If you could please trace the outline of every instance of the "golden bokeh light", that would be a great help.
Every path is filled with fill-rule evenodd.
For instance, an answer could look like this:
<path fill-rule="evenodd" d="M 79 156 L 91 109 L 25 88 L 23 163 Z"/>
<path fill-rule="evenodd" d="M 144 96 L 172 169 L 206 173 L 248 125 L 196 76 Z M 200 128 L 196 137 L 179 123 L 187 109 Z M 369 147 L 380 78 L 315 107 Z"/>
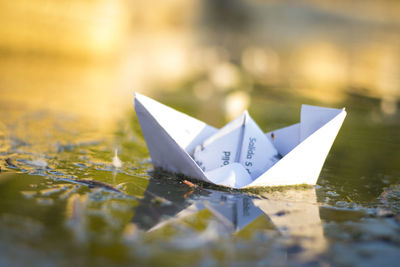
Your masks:
<path fill-rule="evenodd" d="M 285 91 L 323 103 L 337 103 L 345 101 L 350 93 L 380 99 L 382 114 L 396 114 L 400 90 L 399 32 L 395 26 L 400 21 L 394 15 L 400 6 L 387 0 L 384 5 L 369 1 L 361 4 L 364 13 L 355 18 L 345 2 L 331 3 L 319 3 L 312 1 L 294 6 L 273 1 L 252 1 L 223 6 L 222 14 L 219 4 L 211 2 L 174 0 L 166 1 L 116 0 L 90 1 L 86 0 L 60 1 L 2 1 L 0 3 L 0 69 L 1 73 L 0 84 L 1 103 L 3 107 L 43 109 L 93 118 L 102 122 L 112 120 L 131 108 L 134 91 L 148 94 L 190 92 L 200 101 L 208 101 L 215 96 L 227 98 L 226 103 L 231 103 L 227 114 L 232 114 L 246 106 L 256 87 L 268 96 L 269 90 Z M 280 13 L 289 15 L 277 17 Z"/>

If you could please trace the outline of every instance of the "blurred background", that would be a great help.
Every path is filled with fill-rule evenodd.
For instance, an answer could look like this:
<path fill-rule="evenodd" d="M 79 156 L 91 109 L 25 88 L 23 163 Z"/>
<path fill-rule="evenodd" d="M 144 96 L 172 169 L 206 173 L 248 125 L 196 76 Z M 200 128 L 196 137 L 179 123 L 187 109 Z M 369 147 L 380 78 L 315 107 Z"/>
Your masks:
<path fill-rule="evenodd" d="M 18 110 L 43 109 L 86 117 L 102 122 L 114 119 L 132 108 L 133 93 L 137 91 L 155 97 L 160 101 L 185 103 L 188 113 L 197 105 L 200 119 L 214 112 L 221 115 L 208 119 L 218 125 L 233 117 L 259 99 L 289 100 L 296 109 L 301 101 L 337 107 L 342 107 L 349 98 L 356 97 L 360 101 L 374 102 L 373 119 L 378 120 L 398 118 L 398 102 L 400 95 L 400 2 L 392 0 L 315 1 L 203 0 L 146 0 L 60 0 L 14 1 L 0 0 L 0 106 L 3 111 Z"/>

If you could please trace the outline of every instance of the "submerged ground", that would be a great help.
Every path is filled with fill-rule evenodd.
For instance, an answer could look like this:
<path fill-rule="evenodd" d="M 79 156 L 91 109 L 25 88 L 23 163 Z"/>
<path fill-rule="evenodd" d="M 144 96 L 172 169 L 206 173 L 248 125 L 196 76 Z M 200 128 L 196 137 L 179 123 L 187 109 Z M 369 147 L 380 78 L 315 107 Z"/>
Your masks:
<path fill-rule="evenodd" d="M 334 144 L 315 188 L 291 188 L 252 193 L 231 192 L 212 188 L 193 186 L 169 174 L 154 170 L 133 109 L 120 120 L 108 122 L 113 127 L 105 127 L 79 116 L 71 116 L 42 109 L 1 105 L 0 178 L 0 265 L 61 266 L 102 265 L 156 265 L 185 266 L 189 264 L 202 266 L 231 265 L 236 266 L 263 265 L 351 265 L 374 266 L 378 264 L 397 265 L 400 249 L 400 169 L 398 153 L 400 149 L 400 120 L 396 115 L 386 116 L 379 111 L 379 101 L 372 98 L 348 96 L 341 106 L 347 106 L 348 116 Z M 250 113 L 265 131 L 295 123 L 299 116 L 300 102 L 313 104 L 312 100 L 260 90 L 251 92 Z M 210 119 L 210 106 L 195 100 L 189 91 L 155 95 L 160 100 L 220 127 L 225 119 L 217 111 Z M 118 162 L 114 158 L 116 149 L 123 165 L 117 169 Z"/>

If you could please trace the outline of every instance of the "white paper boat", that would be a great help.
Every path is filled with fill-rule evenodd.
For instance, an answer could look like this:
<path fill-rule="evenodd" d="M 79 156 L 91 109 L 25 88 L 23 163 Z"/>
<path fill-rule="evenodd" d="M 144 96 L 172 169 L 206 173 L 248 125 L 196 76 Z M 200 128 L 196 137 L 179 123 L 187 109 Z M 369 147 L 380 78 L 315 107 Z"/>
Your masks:
<path fill-rule="evenodd" d="M 235 188 L 246 188 L 264 186 L 278 186 L 304 184 L 315 185 L 317 181 L 323 165 L 330 149 L 346 116 L 346 109 L 337 109 L 305 105 L 302 105 L 300 122 L 287 127 L 266 133 L 266 135 L 272 142 L 283 157 L 273 166 L 249 184 Z M 213 183 L 196 163 L 189 154 L 197 145 L 218 131 L 216 128 L 171 108 L 143 95 L 136 93 L 134 103 L 137 116 L 154 166 L 171 172 L 183 174 L 194 179 L 201 180 L 209 183 Z"/>

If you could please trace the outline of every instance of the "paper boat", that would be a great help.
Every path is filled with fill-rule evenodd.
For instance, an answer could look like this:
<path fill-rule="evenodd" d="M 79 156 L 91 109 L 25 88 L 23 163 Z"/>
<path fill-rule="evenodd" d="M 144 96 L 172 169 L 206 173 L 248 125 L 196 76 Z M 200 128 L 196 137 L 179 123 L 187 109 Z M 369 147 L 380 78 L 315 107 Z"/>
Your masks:
<path fill-rule="evenodd" d="M 315 185 L 329 151 L 346 116 L 346 109 L 337 109 L 305 105 L 302 105 L 300 122 L 265 134 L 283 157 L 278 162 L 246 186 L 234 187 L 238 189 L 265 186 L 278 186 L 304 184 Z M 143 95 L 136 93 L 134 103 L 137 116 L 154 166 L 175 173 L 180 173 L 197 180 L 213 183 L 191 157 L 189 153 L 206 139 L 219 130 L 203 122 L 171 108 Z"/>

